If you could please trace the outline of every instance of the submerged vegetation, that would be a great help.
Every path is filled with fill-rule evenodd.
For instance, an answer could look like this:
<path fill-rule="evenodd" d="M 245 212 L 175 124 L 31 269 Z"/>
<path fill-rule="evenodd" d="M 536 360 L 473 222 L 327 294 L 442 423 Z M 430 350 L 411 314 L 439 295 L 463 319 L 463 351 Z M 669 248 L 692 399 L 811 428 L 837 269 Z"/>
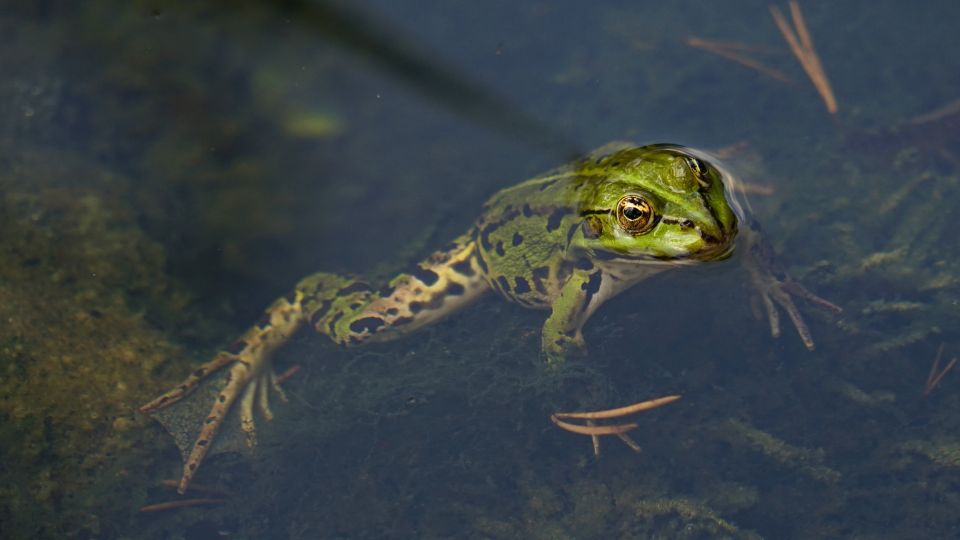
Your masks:
<path fill-rule="evenodd" d="M 277 405 L 254 457 L 215 456 L 197 480 L 226 491 L 224 504 L 140 515 L 141 506 L 177 499 L 159 480 L 178 475 L 180 456 L 166 432 L 134 411 L 227 341 L 303 274 L 322 269 L 387 276 L 464 230 L 481 200 L 500 187 L 558 163 L 510 141 L 493 141 L 453 109 L 439 109 L 345 46 L 252 2 L 221 9 L 102 1 L 17 7 L 2 21 L 0 165 L 0 538 L 315 538 L 319 537 L 678 538 L 943 537 L 960 525 L 953 492 L 960 475 L 960 383 L 947 365 L 960 354 L 960 245 L 956 242 L 960 173 L 957 71 L 914 62 L 933 43 L 945 56 L 959 50 L 945 14 L 916 23 L 917 41 L 883 48 L 884 40 L 855 40 L 868 27 L 881 36 L 904 6 L 835 15 L 827 5 L 802 12 L 840 106 L 829 115 L 815 95 L 684 46 L 688 36 L 771 45 L 774 72 L 802 81 L 764 4 L 724 17 L 681 17 L 669 6 L 556 6 L 523 7 L 511 15 L 525 25 L 556 25 L 556 35 L 574 18 L 594 31 L 568 44 L 504 26 L 510 40 L 489 50 L 453 49 L 453 61 L 483 58 L 479 79 L 526 80 L 532 58 L 541 58 L 539 83 L 515 89 L 523 109 L 577 134 L 586 146 L 623 138 L 687 137 L 684 143 L 722 147 L 742 140 L 759 158 L 734 170 L 773 193 L 752 197 L 753 209 L 797 280 L 844 308 L 841 318 L 802 307 L 818 343 L 812 354 L 789 332 L 775 342 L 751 313 L 747 281 L 733 262 L 663 277 L 610 303 L 586 329 L 592 356 L 558 373 L 545 373 L 536 361 L 542 315 L 490 299 L 410 340 L 346 351 L 307 334 L 281 353 L 281 365 L 302 367 L 285 385 L 291 404 Z M 553 427 L 550 414 L 586 406 L 599 409 L 676 393 L 684 400 L 639 416 L 632 435 L 643 452 L 608 442 L 595 460 L 588 441 Z M 438 3 L 434 15 L 410 12 L 440 40 L 453 39 Z M 879 82 L 905 79 L 930 84 L 878 92 Z M 883 57 L 883 73 L 864 71 L 863 56 Z M 463 3 L 479 24 L 496 21 Z"/>

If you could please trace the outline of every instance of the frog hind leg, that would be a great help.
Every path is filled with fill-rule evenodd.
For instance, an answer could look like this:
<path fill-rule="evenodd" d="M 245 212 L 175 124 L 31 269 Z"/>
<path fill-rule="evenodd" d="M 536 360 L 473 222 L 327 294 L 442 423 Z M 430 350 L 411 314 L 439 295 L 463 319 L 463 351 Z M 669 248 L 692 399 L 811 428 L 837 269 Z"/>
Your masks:
<path fill-rule="evenodd" d="M 491 288 L 484 277 L 484 264 L 471 235 L 465 235 L 407 271 L 398 275 L 379 291 L 372 293 L 368 302 L 351 304 L 347 309 L 329 310 L 310 317 L 311 323 L 317 332 L 329 335 L 335 342 L 345 345 L 354 345 L 365 342 L 386 341 L 398 338 L 437 321 L 463 308 Z"/>
<path fill-rule="evenodd" d="M 271 388 L 279 388 L 269 363 L 271 354 L 306 322 L 338 344 L 353 345 L 366 341 L 391 339 L 434 321 L 468 303 L 488 287 L 482 277 L 481 264 L 470 236 L 465 236 L 418 265 L 411 272 L 397 276 L 381 292 L 375 292 L 367 284 L 348 277 L 326 273 L 313 274 L 300 281 L 291 294 L 275 301 L 266 311 L 263 317 L 231 346 L 217 354 L 214 359 L 194 370 L 183 383 L 142 407 L 141 412 L 149 412 L 172 405 L 196 389 L 200 382 L 218 370 L 229 367 L 225 380 L 186 458 L 178 490 L 182 494 L 191 481 L 229 411 L 236 401 L 240 400 L 241 427 L 246 435 L 248 446 L 253 446 L 256 440 L 253 413 L 255 403 L 266 418 L 271 417 L 267 396 Z"/>
<path fill-rule="evenodd" d="M 266 396 L 270 388 L 276 387 L 276 378 L 269 365 L 270 354 L 288 340 L 306 320 L 306 309 L 332 309 L 337 299 L 347 296 L 352 298 L 360 293 L 354 279 L 333 274 L 318 273 L 301 280 L 290 295 L 278 299 L 269 306 L 260 320 L 230 346 L 216 354 L 212 360 L 196 369 L 178 386 L 141 407 L 139 411 L 147 413 L 173 405 L 196 389 L 201 382 L 224 367 L 229 369 L 224 382 L 202 424 L 200 432 L 189 449 L 178 489 L 180 493 L 184 492 L 209 449 L 228 412 L 236 401 L 240 399 L 241 428 L 246 436 L 248 446 L 254 446 L 256 439 L 253 408 L 255 402 L 266 418 L 272 417 Z"/>

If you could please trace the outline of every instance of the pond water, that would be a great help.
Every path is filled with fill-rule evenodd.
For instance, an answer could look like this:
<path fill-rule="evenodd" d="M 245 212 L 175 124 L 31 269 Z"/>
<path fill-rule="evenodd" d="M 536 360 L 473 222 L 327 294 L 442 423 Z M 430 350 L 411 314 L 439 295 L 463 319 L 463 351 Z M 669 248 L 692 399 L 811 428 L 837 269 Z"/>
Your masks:
<path fill-rule="evenodd" d="M 832 113 L 779 31 L 767 2 L 386 1 L 176 2 L 3 2 L 0 21 L 0 341 L 0 538 L 38 538 L 948 538 L 960 525 L 960 385 L 949 361 L 960 356 L 960 247 L 954 229 L 960 213 L 960 3 L 800 3 L 800 9 L 837 103 Z M 313 271 L 357 274 L 382 284 L 469 229 L 490 195 L 612 141 L 682 144 L 715 153 L 749 188 L 750 207 L 780 263 L 802 286 L 844 308 L 839 315 L 796 301 L 817 345 L 809 352 L 782 311 L 781 336 L 775 340 L 740 256 L 648 278 L 602 307 L 584 327 L 590 353 L 552 371 L 541 362 L 540 329 L 546 314 L 489 295 L 454 317 L 392 342 L 345 349 L 312 332 L 301 332 L 273 356 L 277 372 L 299 368 L 283 385 L 288 402 L 272 397 L 273 422 L 257 417 L 258 447 L 244 451 L 236 413 L 193 480 L 202 489 L 180 497 L 164 480 L 180 478 L 182 462 L 175 438 L 139 409 L 244 333 L 270 303 Z M 630 418 L 641 453 L 605 436 L 595 458 L 590 438 L 558 429 L 549 419 L 558 410 L 609 408 L 674 394 L 682 400 Z M 216 380 L 181 408 L 200 423 L 216 389 Z M 152 505 L 196 499 L 177 508 L 148 512 Z M 789 3 L 777 7 L 793 22 Z"/>

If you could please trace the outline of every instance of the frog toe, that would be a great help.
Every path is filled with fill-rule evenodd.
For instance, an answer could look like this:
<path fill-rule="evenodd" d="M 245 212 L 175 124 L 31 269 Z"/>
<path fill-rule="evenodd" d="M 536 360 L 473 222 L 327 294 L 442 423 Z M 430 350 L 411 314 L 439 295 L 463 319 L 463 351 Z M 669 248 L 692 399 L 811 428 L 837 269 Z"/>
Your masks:
<path fill-rule="evenodd" d="M 581 334 L 577 333 L 576 335 L 557 335 L 543 341 L 541 349 L 548 366 L 554 366 L 563 364 L 566 359 L 587 356 L 587 350 L 586 345 Z"/>
<path fill-rule="evenodd" d="M 209 450 L 212 443 L 227 414 L 235 401 L 242 395 L 241 406 L 241 426 L 247 435 L 248 445 L 251 440 L 255 441 L 255 432 L 252 419 L 252 412 L 246 412 L 247 406 L 252 411 L 253 398 L 256 390 L 256 385 L 252 383 L 250 375 L 250 364 L 239 360 L 231 367 L 227 377 L 227 382 L 223 389 L 219 392 L 209 413 L 203 422 L 201 430 L 195 441 L 185 462 L 183 472 L 178 489 L 181 494 L 185 492 L 195 473 Z"/>
<path fill-rule="evenodd" d="M 815 350 L 815 344 L 808 326 L 795 303 L 793 298 L 801 298 L 826 311 L 836 314 L 842 313 L 842 308 L 823 298 L 811 292 L 788 276 L 784 281 L 770 279 L 768 283 L 758 287 L 767 314 L 772 336 L 776 339 L 780 334 L 780 328 L 778 306 L 786 313 L 806 348 L 811 351 Z"/>
<path fill-rule="evenodd" d="M 144 413 L 149 413 L 174 404 L 191 393 L 204 379 L 225 366 L 238 360 L 235 355 L 221 351 L 210 361 L 198 367 L 182 382 L 174 388 L 140 407 L 139 412 Z"/>

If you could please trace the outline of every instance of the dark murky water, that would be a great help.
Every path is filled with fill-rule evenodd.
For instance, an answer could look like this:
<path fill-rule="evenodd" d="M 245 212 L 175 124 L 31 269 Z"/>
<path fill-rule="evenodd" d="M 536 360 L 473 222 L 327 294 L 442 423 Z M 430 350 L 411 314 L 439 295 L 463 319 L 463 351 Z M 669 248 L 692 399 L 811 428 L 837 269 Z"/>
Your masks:
<path fill-rule="evenodd" d="M 941 368 L 960 353 L 960 250 L 954 230 L 960 198 L 960 41 L 956 3 L 802 4 L 803 13 L 840 106 L 830 115 L 761 2 L 368 2 L 288 2 L 284 3 L 6 2 L 0 13 L 0 401 L 0 536 L 7 538 L 844 538 L 954 537 L 960 468 L 960 384 L 952 372 L 924 395 L 932 362 L 942 346 Z M 667 142 L 729 152 L 728 166 L 764 192 L 750 196 L 753 209 L 785 265 L 805 286 L 845 308 L 839 318 L 801 304 L 818 346 L 808 353 L 785 318 L 779 340 L 756 316 L 746 275 L 735 260 L 657 276 L 607 304 L 585 328 L 592 354 L 559 380 L 544 373 L 537 360 L 543 315 L 490 297 L 452 319 L 401 341 L 346 351 L 315 335 L 300 335 L 277 355 L 277 367 L 302 366 L 286 385 L 290 404 L 274 404 L 275 422 L 259 422 L 260 446 L 254 456 L 217 455 L 204 463 L 196 482 L 225 489 L 224 503 L 141 515 L 141 506 L 179 499 L 160 479 L 179 477 L 181 460 L 171 438 L 137 410 L 255 322 L 263 307 L 308 273 L 323 270 L 387 278 L 466 230 L 490 194 L 612 140 Z M 594 461 L 589 440 L 554 428 L 549 413 L 585 402 L 613 406 L 678 392 L 684 400 L 637 417 L 639 455 L 610 437 Z M 746 45 L 736 49 L 777 72 L 774 77 L 689 44 L 690 37 Z"/>

